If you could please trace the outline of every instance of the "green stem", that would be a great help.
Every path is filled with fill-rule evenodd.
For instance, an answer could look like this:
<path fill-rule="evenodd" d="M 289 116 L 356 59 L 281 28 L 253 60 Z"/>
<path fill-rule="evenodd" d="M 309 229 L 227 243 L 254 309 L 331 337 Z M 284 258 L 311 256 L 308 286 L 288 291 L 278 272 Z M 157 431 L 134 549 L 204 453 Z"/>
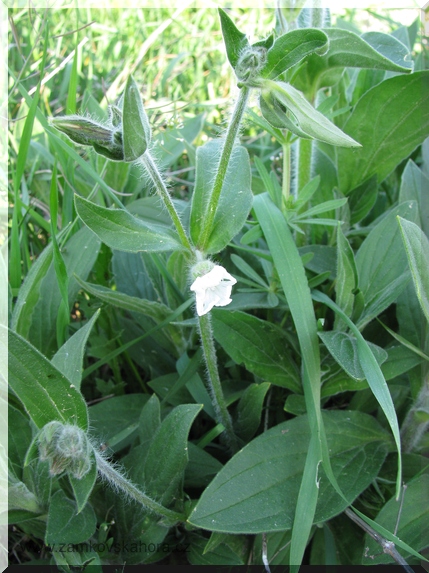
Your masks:
<path fill-rule="evenodd" d="M 199 248 L 203 251 L 206 249 L 212 229 L 213 224 L 227 170 L 234 144 L 239 131 L 241 120 L 245 111 L 250 92 L 250 88 L 244 85 L 240 91 L 227 131 L 212 191 L 207 206 L 203 231 L 201 237 Z"/>
<path fill-rule="evenodd" d="M 290 178 L 291 156 L 291 150 L 290 143 L 282 143 L 283 157 L 283 163 L 282 186 L 283 203 L 286 207 L 290 196 Z"/>
<path fill-rule="evenodd" d="M 94 453 L 96 458 L 97 468 L 102 477 L 106 479 L 115 489 L 120 489 L 129 496 L 142 505 L 160 516 L 167 518 L 169 523 L 174 524 L 180 521 L 182 522 L 186 521 L 186 516 L 180 513 L 168 509 L 150 498 L 142 492 L 106 461 L 94 447 Z"/>
<path fill-rule="evenodd" d="M 311 173 L 312 142 L 312 139 L 305 139 L 301 138 L 299 141 L 298 168 L 297 187 L 297 196 L 299 197 L 300 192 L 306 184 L 310 181 Z"/>
<path fill-rule="evenodd" d="M 227 407 L 218 372 L 216 354 L 210 319 L 210 315 L 208 314 L 202 316 L 198 316 L 199 328 L 203 351 L 208 373 L 208 379 L 210 387 L 210 393 L 216 416 L 217 422 L 222 424 L 225 429 L 226 438 L 233 454 L 239 450 L 237 439 L 234 433 L 231 419 Z"/>
<path fill-rule="evenodd" d="M 180 239 L 182 243 L 189 251 L 193 252 L 193 249 L 177 212 L 167 188 L 149 152 L 147 151 L 139 158 L 142 164 L 149 174 L 154 184 L 156 189 L 162 200 L 175 226 Z"/>

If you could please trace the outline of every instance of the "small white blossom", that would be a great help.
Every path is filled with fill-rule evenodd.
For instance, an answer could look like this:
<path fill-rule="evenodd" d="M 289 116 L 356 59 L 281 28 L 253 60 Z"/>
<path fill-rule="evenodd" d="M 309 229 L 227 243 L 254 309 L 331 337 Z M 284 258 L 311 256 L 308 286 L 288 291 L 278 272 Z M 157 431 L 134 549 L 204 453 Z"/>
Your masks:
<path fill-rule="evenodd" d="M 237 282 L 235 278 L 230 275 L 223 266 L 215 265 L 209 272 L 204 275 L 197 278 L 189 288 L 196 293 L 196 303 L 198 316 L 201 316 L 209 312 L 215 306 L 225 306 L 232 302 L 231 296 L 232 286 Z"/>

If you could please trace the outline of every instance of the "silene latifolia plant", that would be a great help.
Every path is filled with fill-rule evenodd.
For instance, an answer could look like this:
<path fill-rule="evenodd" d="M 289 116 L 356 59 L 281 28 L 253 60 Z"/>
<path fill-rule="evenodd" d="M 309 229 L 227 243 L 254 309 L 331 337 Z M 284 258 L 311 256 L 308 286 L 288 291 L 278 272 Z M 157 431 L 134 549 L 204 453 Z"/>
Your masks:
<path fill-rule="evenodd" d="M 118 104 L 109 106 L 106 122 L 75 114 L 50 118 L 50 125 L 76 143 L 109 160 L 136 165 L 158 195 L 157 216 L 122 204 L 115 194 L 107 194 L 114 208 L 75 193 L 74 205 L 79 218 L 103 244 L 121 253 L 151 253 L 152 276 L 159 272 L 168 286 L 171 308 L 155 297 L 147 300 L 75 278 L 79 287 L 106 303 L 153 319 L 150 335 L 178 361 L 178 376 L 164 375 L 123 415 L 130 416 L 139 408 L 133 431 L 139 428 L 139 441 L 120 464 L 113 462 L 89 432 L 88 411 L 74 373 L 68 374 L 66 355 L 82 351 L 98 313 L 48 361 L 25 342 L 23 298 L 18 297 L 13 319 L 12 356 L 12 389 L 24 405 L 37 431 L 24 463 L 47 462 L 50 476 L 60 478 L 52 490 L 44 540 L 51 546 L 56 564 L 100 563 L 113 559 L 114 546 L 127 564 L 158 562 L 183 544 L 189 563 L 221 563 L 227 564 L 268 563 L 300 565 L 309 540 L 313 539 L 311 563 L 323 562 L 322 541 L 359 526 L 367 556 L 377 553 L 373 540 L 382 545 L 382 559 L 417 559 L 426 545 L 413 536 L 407 543 L 391 525 L 403 479 L 400 425 L 396 411 L 412 401 L 401 433 L 409 455 L 419 456 L 429 421 L 429 391 L 427 361 L 429 318 L 427 268 L 419 262 L 428 254 L 427 205 L 415 187 L 419 167 L 410 159 L 399 178 L 396 202 L 382 213 L 378 186 L 429 136 L 427 117 L 420 112 L 429 91 L 427 71 L 413 72 L 409 47 L 392 34 L 368 33 L 363 35 L 326 25 L 327 11 L 278 8 L 276 30 L 253 45 L 221 8 L 219 12 L 226 54 L 236 76 L 237 94 L 225 134 L 197 148 L 195 184 L 190 203 L 173 199 L 158 160 L 152 130 L 136 81 L 130 75 Z M 251 158 L 239 139 L 245 115 L 280 151 L 279 175 L 268 170 L 261 154 Z M 363 495 L 381 472 L 395 494 L 377 521 L 364 514 L 373 501 Z M 43 502 L 16 476 L 10 492 L 15 504 L 36 516 L 44 514 Z M 114 509 L 117 536 L 108 538 L 109 518 L 97 528 L 91 499 L 100 506 L 103 494 Z M 90 539 L 103 543 L 104 550 L 76 552 L 73 563 L 55 545 L 62 541 L 77 545 Z M 18 357 L 30 352 L 35 363 L 35 380 L 32 395 L 21 377 Z M 407 342 L 406 301 L 427 326 Z M 413 477 L 402 504 L 428 482 L 427 470 Z M 384 314 L 396 302 L 399 335 L 383 324 Z M 337 408 L 323 408 L 334 397 L 358 390 L 356 397 Z M 93 489 L 97 474 L 111 486 L 111 493 Z M 56 273 L 61 276 L 61 251 L 53 245 Z M 37 408 L 38 397 L 49 396 L 50 408 Z M 201 425 L 198 441 L 192 440 L 191 425 Z M 403 377 L 412 371 L 411 394 Z M 205 385 L 197 373 L 203 359 Z M 124 427 L 122 440 L 134 436 Z M 270 415 L 279 403 L 282 415 Z M 161 410 L 168 405 L 168 415 L 161 420 Z M 217 457 L 204 450 L 210 443 Z M 429 168 L 428 145 L 423 160 Z M 373 207 L 381 216 L 370 218 Z M 396 343 L 383 343 L 391 335 Z"/>

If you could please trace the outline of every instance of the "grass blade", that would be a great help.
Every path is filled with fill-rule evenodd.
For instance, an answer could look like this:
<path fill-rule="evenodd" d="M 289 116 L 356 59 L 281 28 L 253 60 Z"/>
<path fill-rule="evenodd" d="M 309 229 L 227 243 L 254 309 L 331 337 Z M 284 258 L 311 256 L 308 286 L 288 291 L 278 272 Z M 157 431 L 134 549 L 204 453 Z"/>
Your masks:
<path fill-rule="evenodd" d="M 391 428 L 398 452 L 398 467 L 396 487 L 396 498 L 399 499 L 402 477 L 402 469 L 401 450 L 399 426 L 393 401 L 387 384 L 383 374 L 376 360 L 367 343 L 356 326 L 338 306 L 328 297 L 323 293 L 319 291 L 312 291 L 313 300 L 323 303 L 337 313 L 350 329 L 356 338 L 357 351 L 359 360 L 368 383 L 374 395 L 381 407 L 386 417 Z"/>
<path fill-rule="evenodd" d="M 269 198 L 268 194 L 262 194 L 255 197 L 253 206 L 271 252 L 296 328 L 300 344 L 303 366 L 303 386 L 310 426 L 312 430 L 311 446 L 307 455 L 305 470 L 297 503 L 291 543 L 291 563 L 299 565 L 305 550 L 314 516 L 318 494 L 316 485 L 318 463 L 321 453 L 321 444 L 323 435 L 320 405 L 320 360 L 316 320 L 309 287 L 300 256 L 284 216 Z"/>
<path fill-rule="evenodd" d="M 62 299 L 57 316 L 57 337 L 58 347 L 61 347 L 65 341 L 65 331 L 70 320 L 68 308 L 69 308 L 68 295 L 68 278 L 66 266 L 57 241 L 57 227 L 58 205 L 57 176 L 57 166 L 54 164 L 51 183 L 50 194 L 51 231 L 51 235 L 53 246 L 53 253 L 54 267 L 57 280 Z"/>

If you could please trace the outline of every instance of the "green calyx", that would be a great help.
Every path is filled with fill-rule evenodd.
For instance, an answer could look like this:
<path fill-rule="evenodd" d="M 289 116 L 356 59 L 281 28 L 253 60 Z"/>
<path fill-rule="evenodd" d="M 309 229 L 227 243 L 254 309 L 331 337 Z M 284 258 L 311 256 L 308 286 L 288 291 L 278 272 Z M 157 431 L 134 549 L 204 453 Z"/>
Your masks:
<path fill-rule="evenodd" d="M 122 140 L 122 127 L 118 119 L 118 113 L 120 111 L 117 107 L 114 112 L 109 112 L 109 121 L 105 124 L 78 115 L 64 116 L 50 119 L 51 125 L 69 137 L 74 143 L 87 146 L 92 146 L 97 153 L 115 161 L 124 161 L 124 154 Z"/>

